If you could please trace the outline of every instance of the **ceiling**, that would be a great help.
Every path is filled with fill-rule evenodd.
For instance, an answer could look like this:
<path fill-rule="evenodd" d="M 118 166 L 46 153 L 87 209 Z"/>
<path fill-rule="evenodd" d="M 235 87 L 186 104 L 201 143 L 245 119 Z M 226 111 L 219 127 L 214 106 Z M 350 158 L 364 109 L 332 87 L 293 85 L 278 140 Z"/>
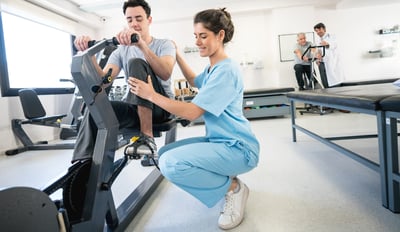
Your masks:
<path fill-rule="evenodd" d="M 313 5 L 317 7 L 325 7 L 346 8 L 366 6 L 381 4 L 400 3 L 400 0 L 244 0 L 165 0 L 147 0 L 151 7 L 154 15 L 165 17 L 178 17 L 185 14 L 186 11 L 191 15 L 200 10 L 208 8 L 226 7 L 231 9 L 231 11 L 242 11 L 261 10 L 277 8 L 298 6 L 305 5 Z M 93 13 L 102 17 L 112 17 L 113 15 L 122 13 L 122 7 L 124 0 L 64 0 L 74 3 L 81 9 L 87 12 Z"/>
<path fill-rule="evenodd" d="M 400 3 L 400 0 L 147 0 L 152 9 L 153 21 L 164 20 L 173 20 L 192 17 L 197 12 L 209 8 L 213 8 L 226 7 L 231 13 L 246 12 L 264 10 L 268 10 L 280 8 L 311 5 L 317 7 L 337 9 L 340 8 L 348 8 L 388 4 Z M 122 16 L 122 7 L 124 0 L 24 0 L 54 11 L 59 14 L 69 17 L 74 14 L 73 18 L 81 18 L 85 17 L 91 19 L 96 18 L 102 20 L 106 20 L 118 16 Z M 87 22 L 89 20 L 83 20 Z"/>
<path fill-rule="evenodd" d="M 364 6 L 380 4 L 396 3 L 400 3 L 400 0 L 245 0 L 193 0 L 147 0 L 151 7 L 152 7 L 153 15 L 164 17 L 177 17 L 181 16 L 192 15 L 198 11 L 204 9 L 209 8 L 226 7 L 231 9 L 231 11 L 246 11 L 287 7 L 306 5 L 313 5 L 319 7 L 343 7 L 343 8 Z M 112 17 L 113 15 L 122 13 L 122 5 L 125 0 L 67 0 L 74 3 L 81 9 L 102 17 Z"/>
<path fill-rule="evenodd" d="M 334 6 L 341 0 L 263 0 L 245 0 L 247 1 L 239 0 L 147 0 L 152 9 L 152 14 L 153 18 L 158 19 L 160 18 L 165 19 L 181 18 L 191 16 L 198 11 L 209 8 L 227 7 L 231 12 L 242 11 L 262 10 L 311 4 L 320 6 L 325 5 Z M 122 14 L 122 7 L 124 0 L 66 0 L 74 3 L 81 9 L 87 12 L 93 13 L 102 17 L 112 17 L 117 14 Z"/>

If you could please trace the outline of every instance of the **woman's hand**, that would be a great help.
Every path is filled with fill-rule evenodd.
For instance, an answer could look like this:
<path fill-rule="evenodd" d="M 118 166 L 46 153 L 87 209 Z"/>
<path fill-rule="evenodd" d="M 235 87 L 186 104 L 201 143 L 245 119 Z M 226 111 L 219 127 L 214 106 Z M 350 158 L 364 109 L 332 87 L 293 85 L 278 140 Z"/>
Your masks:
<path fill-rule="evenodd" d="M 151 78 L 149 75 L 147 79 L 148 83 L 133 77 L 129 77 L 128 82 L 130 88 L 130 92 L 140 97 L 148 100 L 151 101 L 155 93 L 156 93 L 153 87 Z"/>

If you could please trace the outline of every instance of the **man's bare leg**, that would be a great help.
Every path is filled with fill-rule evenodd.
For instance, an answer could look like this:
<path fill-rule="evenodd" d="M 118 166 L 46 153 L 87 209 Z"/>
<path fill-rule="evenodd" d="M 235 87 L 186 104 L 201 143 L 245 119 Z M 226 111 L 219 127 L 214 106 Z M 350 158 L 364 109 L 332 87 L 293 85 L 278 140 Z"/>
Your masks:
<path fill-rule="evenodd" d="M 125 155 L 129 155 L 131 159 L 137 159 L 143 156 L 143 158 L 141 162 L 142 166 L 150 166 L 157 165 L 158 160 L 157 153 L 157 146 L 155 142 L 152 127 L 152 109 L 142 106 L 137 105 L 137 110 L 140 122 L 140 136 L 135 136 L 131 139 L 131 143 L 125 148 Z"/>
<path fill-rule="evenodd" d="M 140 120 L 140 124 L 141 132 L 146 135 L 151 137 L 155 137 L 153 136 L 152 121 L 152 109 L 143 106 L 139 106 L 138 104 L 138 115 Z"/>

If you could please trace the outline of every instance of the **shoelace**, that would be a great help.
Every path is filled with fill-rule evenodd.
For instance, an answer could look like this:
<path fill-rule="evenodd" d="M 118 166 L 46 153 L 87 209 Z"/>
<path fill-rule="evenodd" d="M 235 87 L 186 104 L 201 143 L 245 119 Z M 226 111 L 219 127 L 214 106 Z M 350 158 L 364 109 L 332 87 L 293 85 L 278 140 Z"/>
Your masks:
<path fill-rule="evenodd" d="M 229 191 L 225 196 L 225 202 L 224 207 L 221 213 L 223 214 L 232 216 L 233 212 L 233 204 L 234 200 L 233 193 L 234 195 L 233 191 Z"/>

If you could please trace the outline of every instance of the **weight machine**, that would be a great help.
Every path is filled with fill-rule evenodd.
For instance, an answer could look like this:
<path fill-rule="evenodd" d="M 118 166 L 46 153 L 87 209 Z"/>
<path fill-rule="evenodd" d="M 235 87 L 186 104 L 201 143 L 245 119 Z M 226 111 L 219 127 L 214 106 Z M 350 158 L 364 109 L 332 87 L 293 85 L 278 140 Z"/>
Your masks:
<path fill-rule="evenodd" d="M 315 50 L 322 50 L 321 54 L 321 58 L 325 56 L 325 46 L 321 45 L 315 46 L 310 45 L 304 52 L 302 55 L 301 59 L 303 59 L 305 55 L 309 52 L 313 54 L 311 58 L 308 59 L 311 63 L 310 67 L 311 69 L 311 76 L 309 80 L 307 77 L 304 77 L 304 82 L 306 86 L 310 88 L 310 90 L 312 90 L 316 89 L 316 83 L 318 84 L 319 88 L 324 88 L 322 81 L 319 75 L 319 71 L 318 67 L 315 63 L 319 60 L 318 59 L 315 55 L 317 53 L 312 51 Z M 304 110 L 299 111 L 302 116 L 304 113 L 308 113 L 324 115 L 325 114 L 330 113 L 333 111 L 331 109 L 327 109 L 322 106 L 315 106 L 310 104 L 306 104 L 304 108 Z"/>

